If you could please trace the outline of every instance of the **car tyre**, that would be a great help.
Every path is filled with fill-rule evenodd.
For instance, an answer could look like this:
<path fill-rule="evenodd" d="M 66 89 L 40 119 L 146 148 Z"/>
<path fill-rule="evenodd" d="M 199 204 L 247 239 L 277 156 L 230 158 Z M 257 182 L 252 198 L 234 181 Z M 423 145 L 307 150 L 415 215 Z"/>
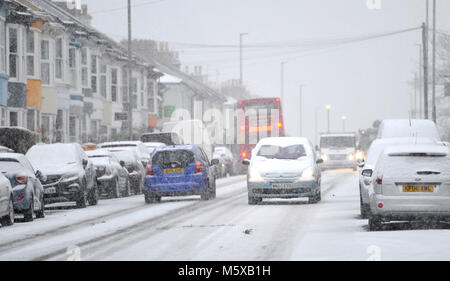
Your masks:
<path fill-rule="evenodd" d="M 314 204 L 320 202 L 321 200 L 321 192 L 319 189 L 319 191 L 315 196 L 311 197 L 309 197 L 309 202 L 310 204 Z"/>
<path fill-rule="evenodd" d="M 128 178 L 126 180 L 125 191 L 123 193 L 123 197 L 129 197 L 131 195 L 131 191 L 130 182 Z"/>
<path fill-rule="evenodd" d="M 86 206 L 87 200 L 86 189 L 86 185 L 84 180 L 84 183 L 80 191 L 79 190 L 78 198 L 76 202 L 76 207 L 79 208 L 85 208 Z"/>
<path fill-rule="evenodd" d="M 369 231 L 376 231 L 381 230 L 382 226 L 382 222 L 380 218 L 374 216 L 370 216 L 368 220 L 368 223 Z"/>
<path fill-rule="evenodd" d="M 150 195 L 146 193 L 144 195 L 145 199 L 145 203 L 149 204 L 159 202 L 161 201 L 161 196 L 151 195 Z"/>
<path fill-rule="evenodd" d="M 119 186 L 117 178 L 115 178 L 110 186 L 109 194 L 109 198 L 118 198 L 120 197 Z"/>
<path fill-rule="evenodd" d="M 98 187 L 96 181 L 95 181 L 94 185 L 89 195 L 88 201 L 91 206 L 97 205 L 98 203 Z"/>
<path fill-rule="evenodd" d="M 36 218 L 44 218 L 45 216 L 45 203 L 43 198 L 42 197 L 41 203 L 41 207 L 39 211 L 37 212 L 36 213 Z"/>
<path fill-rule="evenodd" d="M 0 219 L 0 224 L 3 226 L 10 226 L 14 224 L 14 211 L 13 198 L 11 194 L 11 199 L 9 200 L 8 215 L 7 215 Z"/>
<path fill-rule="evenodd" d="M 248 204 L 251 205 L 255 205 L 261 202 L 262 202 L 262 198 L 260 198 L 254 197 L 249 195 L 248 198 Z"/>
<path fill-rule="evenodd" d="M 33 196 L 30 200 L 30 204 L 29 209 L 24 212 L 24 221 L 26 222 L 30 222 L 34 220 L 34 214 L 35 216 L 34 207 L 34 199 Z"/>

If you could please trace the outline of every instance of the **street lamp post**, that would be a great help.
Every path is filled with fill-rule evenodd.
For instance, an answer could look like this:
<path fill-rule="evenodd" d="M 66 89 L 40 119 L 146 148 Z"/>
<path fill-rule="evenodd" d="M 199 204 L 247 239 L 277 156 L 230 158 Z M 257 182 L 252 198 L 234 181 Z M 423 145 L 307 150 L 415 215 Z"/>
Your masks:
<path fill-rule="evenodd" d="M 343 116 L 341 117 L 342 121 L 343 132 L 347 131 L 345 129 L 345 122 L 347 118 L 346 116 Z"/>
<path fill-rule="evenodd" d="M 241 88 L 243 84 L 243 36 L 248 35 L 248 33 L 240 33 L 240 65 L 240 84 Z"/>
<path fill-rule="evenodd" d="M 302 111 L 303 101 L 302 94 L 304 85 L 302 84 L 300 84 L 299 101 L 299 129 L 300 135 L 298 136 L 302 136 L 302 121 L 303 109 Z"/>
<path fill-rule="evenodd" d="M 325 108 L 327 112 L 327 132 L 330 133 L 330 115 L 331 105 L 326 105 Z"/>
<path fill-rule="evenodd" d="M 282 62 L 281 63 L 281 102 L 283 105 L 284 97 L 284 65 L 288 62 L 284 61 Z"/>

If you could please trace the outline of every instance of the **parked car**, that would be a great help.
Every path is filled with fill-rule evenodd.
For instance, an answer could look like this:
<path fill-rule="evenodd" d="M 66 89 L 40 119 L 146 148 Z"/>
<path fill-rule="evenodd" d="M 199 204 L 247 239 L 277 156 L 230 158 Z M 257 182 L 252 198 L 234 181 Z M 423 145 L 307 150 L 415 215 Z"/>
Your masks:
<path fill-rule="evenodd" d="M 379 230 L 384 222 L 397 221 L 407 221 L 431 219 L 446 220 L 450 219 L 450 166 L 449 151 L 448 147 L 440 145 L 411 144 L 398 146 L 389 146 L 384 149 L 378 160 L 374 170 L 375 181 L 369 188 L 370 212 L 368 223 L 370 231 Z"/>
<path fill-rule="evenodd" d="M 98 195 L 96 175 L 93 163 L 88 157 L 79 144 L 73 143 L 61 144 L 63 143 L 56 143 L 54 144 L 42 144 L 34 145 L 26 154 L 33 167 L 46 176 L 46 180 L 42 182 L 44 189 L 44 198 L 46 203 L 67 202 L 75 201 L 78 208 L 85 208 L 88 201 L 90 205 L 97 205 Z"/>
<path fill-rule="evenodd" d="M 40 171 L 35 171 L 27 159 L 23 154 L 11 153 L 0 153 L 0 170 L 9 180 L 13 189 L 14 201 L 14 209 L 15 213 L 23 214 L 25 221 L 33 221 L 34 217 L 39 218 L 43 218 L 45 215 L 44 191 L 40 179 L 45 180 Z"/>
<path fill-rule="evenodd" d="M 234 157 L 230 150 L 226 147 L 215 147 L 213 155 L 213 159 L 218 159 L 219 161 L 219 175 L 220 177 L 224 177 L 228 174 L 232 176 L 235 175 L 236 171 L 236 165 Z"/>
<path fill-rule="evenodd" d="M 401 138 L 397 138 L 375 139 L 371 144 L 367 154 L 366 160 L 361 162 L 359 165 L 360 167 L 359 180 L 360 200 L 360 204 L 361 218 L 367 219 L 370 213 L 369 196 L 368 190 L 373 181 L 372 177 L 374 168 L 379 157 L 385 147 L 394 145 L 411 144 L 415 143 L 428 144 L 436 144 L 435 140 L 431 138 L 418 138 L 405 137 Z"/>
<path fill-rule="evenodd" d="M 152 133 L 145 133 L 140 136 L 140 140 L 144 143 L 152 143 L 156 142 L 163 143 L 166 145 L 173 145 L 184 144 L 184 142 L 182 138 L 178 133 L 174 132 L 154 132 Z"/>
<path fill-rule="evenodd" d="M 131 190 L 128 170 L 125 167 L 125 162 L 121 161 L 111 152 L 105 149 L 97 149 L 95 150 L 85 151 L 89 158 L 93 163 L 97 177 L 97 185 L 99 190 L 99 194 L 108 196 L 110 198 L 117 198 L 121 196 L 130 196 Z"/>
<path fill-rule="evenodd" d="M 9 148 L 4 146 L 0 146 L 0 153 L 4 153 L 6 152 L 11 153 L 15 152 L 13 150 Z"/>
<path fill-rule="evenodd" d="M 156 148 L 163 146 L 167 146 L 163 143 L 159 142 L 147 142 L 143 144 L 147 147 L 148 152 L 149 150 L 150 155 L 153 155 L 154 151 L 155 153 Z"/>
<path fill-rule="evenodd" d="M 138 154 L 139 159 L 144 167 L 147 165 L 150 159 L 150 153 L 142 141 L 119 141 L 117 142 L 110 142 L 102 143 L 98 145 L 98 148 L 115 149 L 121 150 L 126 149 L 132 149 L 136 150 L 137 156 Z"/>
<path fill-rule="evenodd" d="M 216 190 L 215 177 L 212 171 L 212 166 L 217 165 L 219 160 L 215 159 L 210 162 L 205 152 L 200 146 L 194 145 L 179 145 L 177 146 L 168 146 L 158 148 L 152 158 L 152 162 L 148 165 L 145 180 L 145 202 L 150 203 L 160 201 L 162 196 L 173 196 L 200 195 L 202 200 L 214 199 L 216 196 Z"/>
<path fill-rule="evenodd" d="M 310 203 L 318 203 L 321 199 L 321 173 L 318 164 L 322 163 L 322 159 L 317 157 L 314 150 L 311 142 L 306 138 L 286 137 L 262 138 L 252 151 L 252 160 L 244 159 L 243 164 L 248 166 L 247 182 L 248 194 L 248 204 L 253 205 L 259 203 L 265 198 L 289 198 L 308 197 Z"/>
<path fill-rule="evenodd" d="M 434 138 L 437 142 L 441 140 L 436 124 L 432 120 L 418 119 L 387 119 L 382 121 L 379 127 L 377 137 L 379 139 L 389 138 L 408 137 L 429 138 Z"/>
<path fill-rule="evenodd" d="M 128 172 L 129 176 L 129 181 L 131 188 L 135 194 L 141 194 L 144 184 L 145 173 L 145 169 L 140 160 L 138 156 L 134 150 L 122 149 L 110 149 L 109 151 L 119 159 L 119 161 L 123 161 L 124 166 Z"/>
<path fill-rule="evenodd" d="M 0 224 L 3 226 L 9 226 L 14 224 L 14 215 L 15 217 L 14 208 L 14 203 L 13 205 L 14 199 L 13 192 L 10 181 L 0 172 Z"/>

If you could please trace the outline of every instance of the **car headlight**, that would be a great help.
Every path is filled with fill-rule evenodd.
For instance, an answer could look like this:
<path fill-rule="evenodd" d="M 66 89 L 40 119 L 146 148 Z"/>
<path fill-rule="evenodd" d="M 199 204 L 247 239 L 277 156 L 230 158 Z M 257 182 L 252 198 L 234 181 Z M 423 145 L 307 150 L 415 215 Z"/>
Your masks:
<path fill-rule="evenodd" d="M 355 157 L 353 153 L 349 153 L 351 154 L 348 154 L 347 159 L 350 161 L 354 161 L 355 159 Z"/>
<path fill-rule="evenodd" d="M 248 180 L 251 181 L 255 182 L 258 181 L 264 181 L 264 180 L 261 175 L 259 171 L 258 170 L 254 168 L 250 168 L 248 172 Z"/>
<path fill-rule="evenodd" d="M 79 179 L 77 174 L 73 174 L 71 175 L 67 175 L 63 176 L 63 179 L 62 177 L 61 182 L 66 182 L 64 183 L 78 181 Z"/>
<path fill-rule="evenodd" d="M 363 160 L 364 158 L 364 153 L 361 151 L 357 151 L 355 155 L 355 158 L 359 160 Z"/>
<path fill-rule="evenodd" d="M 329 159 L 327 154 L 323 153 L 322 155 L 321 153 L 321 157 L 324 162 L 328 161 Z"/>
<path fill-rule="evenodd" d="M 309 167 L 304 170 L 303 171 L 300 178 L 302 180 L 309 180 L 313 178 L 314 176 L 314 171 L 313 167 Z"/>

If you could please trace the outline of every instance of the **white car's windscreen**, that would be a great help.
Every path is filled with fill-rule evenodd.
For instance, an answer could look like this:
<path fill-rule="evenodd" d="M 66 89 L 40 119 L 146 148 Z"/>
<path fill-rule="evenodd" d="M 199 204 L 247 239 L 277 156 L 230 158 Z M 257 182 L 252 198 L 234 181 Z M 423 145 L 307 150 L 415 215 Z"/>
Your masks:
<path fill-rule="evenodd" d="M 298 145 L 283 146 L 273 145 L 262 145 L 259 149 L 257 153 L 257 156 L 273 159 L 296 159 L 307 156 L 307 154 L 304 146 L 300 144 L 296 144 Z"/>

